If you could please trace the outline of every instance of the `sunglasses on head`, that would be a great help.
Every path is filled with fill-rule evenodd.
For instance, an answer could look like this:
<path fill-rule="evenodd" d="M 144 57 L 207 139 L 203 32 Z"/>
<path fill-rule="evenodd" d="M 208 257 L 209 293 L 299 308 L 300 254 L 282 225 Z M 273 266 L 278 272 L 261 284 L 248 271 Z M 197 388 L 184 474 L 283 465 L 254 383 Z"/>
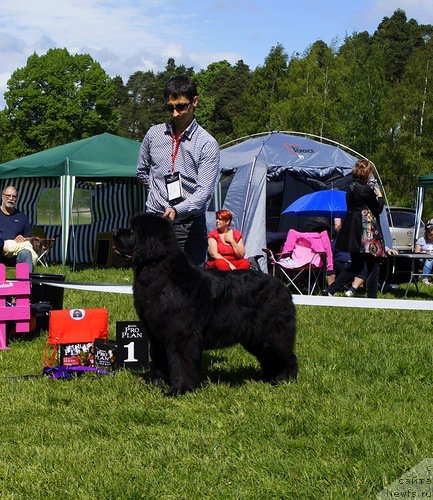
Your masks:
<path fill-rule="evenodd" d="M 191 103 L 190 102 L 186 103 L 181 103 L 173 105 L 174 104 L 167 104 L 165 109 L 171 113 L 175 112 L 173 111 L 175 110 L 179 112 L 186 110 L 189 107 Z"/>

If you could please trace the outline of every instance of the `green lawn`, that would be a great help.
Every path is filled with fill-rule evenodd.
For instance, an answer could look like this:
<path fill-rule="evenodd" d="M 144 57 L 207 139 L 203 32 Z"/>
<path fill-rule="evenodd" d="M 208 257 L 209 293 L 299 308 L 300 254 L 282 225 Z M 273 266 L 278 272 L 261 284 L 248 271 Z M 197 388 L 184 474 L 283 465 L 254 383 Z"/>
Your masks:
<path fill-rule="evenodd" d="M 178 398 L 167 398 L 156 388 L 142 386 L 135 374 L 122 370 L 111 376 L 87 376 L 68 381 L 21 377 L 41 374 L 46 332 L 31 341 L 14 341 L 9 352 L 0 352 L 0 389 L 2 436 L 0 443 L 0 498 L 5 499 L 136 499 L 141 498 L 186 499 L 374 498 L 379 491 L 422 460 L 433 456 L 433 431 L 430 422 L 433 411 L 432 384 L 432 314 L 427 312 L 333 308 L 298 306 L 298 353 L 300 369 L 298 382 L 272 386 L 260 382 L 258 364 L 239 347 L 206 353 L 203 370 L 204 386 L 197 391 Z M 114 339 L 115 321 L 136 319 L 131 296 L 65 290 L 64 307 L 109 307 L 110 335 Z M 131 283 L 131 270 L 101 270 L 66 273 L 71 281 Z M 423 296 L 433 298 L 433 292 L 423 287 Z M 50 268 L 50 272 L 61 272 L 61 268 Z"/>

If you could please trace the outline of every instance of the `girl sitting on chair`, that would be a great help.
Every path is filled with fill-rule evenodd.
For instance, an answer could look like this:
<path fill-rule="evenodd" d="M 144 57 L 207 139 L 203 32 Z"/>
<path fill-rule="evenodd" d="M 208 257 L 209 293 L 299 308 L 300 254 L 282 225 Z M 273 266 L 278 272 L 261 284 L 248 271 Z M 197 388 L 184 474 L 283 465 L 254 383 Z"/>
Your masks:
<path fill-rule="evenodd" d="M 230 225 L 233 217 L 229 210 L 220 210 L 216 212 L 216 228 L 208 234 L 208 249 L 209 259 L 206 265 L 207 268 L 214 268 L 225 271 L 240 269 L 249 269 L 250 265 L 249 260 L 245 259 L 245 249 L 241 232 L 235 229 L 230 229 Z"/>

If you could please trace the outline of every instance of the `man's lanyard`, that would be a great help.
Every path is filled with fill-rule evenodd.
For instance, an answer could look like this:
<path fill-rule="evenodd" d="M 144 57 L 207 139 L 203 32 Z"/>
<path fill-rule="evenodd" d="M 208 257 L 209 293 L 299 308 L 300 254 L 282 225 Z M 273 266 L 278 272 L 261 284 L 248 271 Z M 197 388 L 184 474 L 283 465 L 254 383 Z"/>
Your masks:
<path fill-rule="evenodd" d="M 183 136 L 183 133 L 177 137 L 173 132 L 172 137 L 172 153 L 171 157 L 172 161 L 171 173 L 173 174 L 175 170 L 175 165 L 176 159 L 181 141 Z"/>

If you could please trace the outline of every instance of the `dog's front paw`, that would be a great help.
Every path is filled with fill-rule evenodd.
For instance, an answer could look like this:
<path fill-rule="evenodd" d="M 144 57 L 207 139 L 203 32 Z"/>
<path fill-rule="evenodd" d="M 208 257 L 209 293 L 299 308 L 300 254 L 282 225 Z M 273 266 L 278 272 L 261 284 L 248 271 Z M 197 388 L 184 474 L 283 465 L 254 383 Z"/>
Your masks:
<path fill-rule="evenodd" d="M 155 373 L 149 372 L 148 372 L 141 378 L 140 382 L 145 385 L 149 384 L 153 385 L 157 387 L 163 387 L 167 385 L 167 383 L 165 379 L 160 375 Z"/>
<path fill-rule="evenodd" d="M 193 390 L 193 388 L 191 388 L 183 386 L 173 386 L 164 394 L 169 397 L 173 397 L 177 396 L 182 395 Z"/>

